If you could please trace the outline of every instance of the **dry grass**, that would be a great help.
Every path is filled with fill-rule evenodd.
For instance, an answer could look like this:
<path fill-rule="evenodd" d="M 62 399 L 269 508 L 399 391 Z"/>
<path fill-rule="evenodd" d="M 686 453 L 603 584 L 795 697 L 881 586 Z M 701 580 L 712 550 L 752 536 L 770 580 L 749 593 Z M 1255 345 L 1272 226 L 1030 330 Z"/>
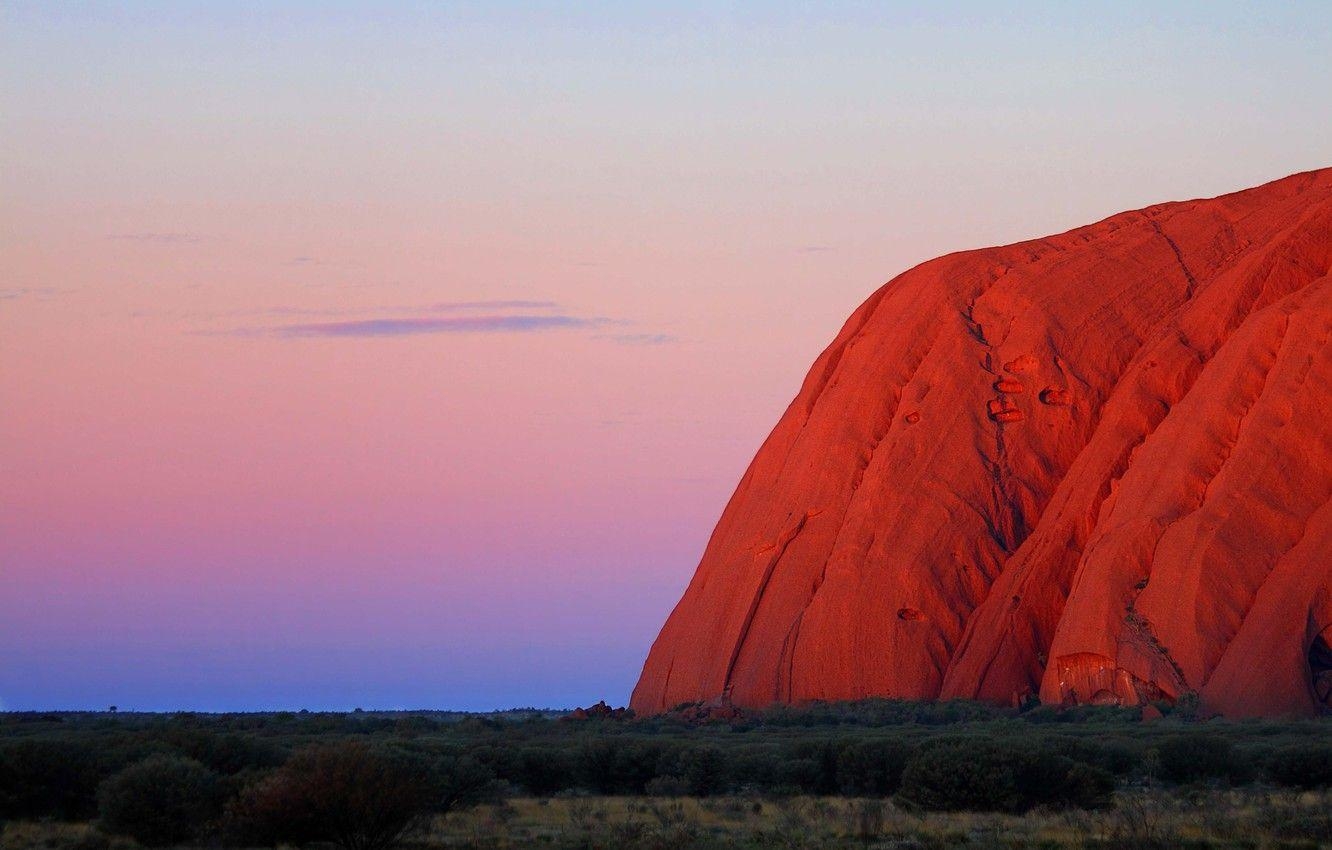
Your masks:
<path fill-rule="evenodd" d="M 1117 795 L 1115 807 L 1104 811 L 1036 812 L 1023 816 L 980 813 L 912 813 L 888 801 L 835 798 L 792 798 L 780 801 L 745 798 L 594 798 L 520 799 L 439 818 L 412 843 L 420 847 L 526 848 L 531 847 L 640 848 L 679 850 L 690 847 L 759 848 L 871 847 L 876 848 L 1125 848 L 1245 848 L 1249 850 L 1313 850 L 1332 847 L 1332 795 L 1212 791 L 1190 794 L 1136 791 Z"/>
<path fill-rule="evenodd" d="M 433 819 L 409 839 L 403 850 L 554 848 L 558 850 L 687 850 L 693 848 L 739 850 L 812 850 L 816 848 L 930 850 L 943 848 L 1073 850 L 1148 850 L 1174 848 L 1235 850 L 1332 850 L 1332 793 L 1265 792 L 1260 790 L 1172 792 L 1158 790 L 1121 792 L 1113 808 L 1102 811 L 1036 812 L 1023 816 L 977 813 L 912 813 L 888 801 L 830 798 L 761 799 L 748 797 L 690 798 L 563 797 L 551 799 L 518 798 Z M 3 850 L 130 850 L 138 845 L 124 839 L 106 839 L 87 824 L 9 823 L 0 835 Z"/>

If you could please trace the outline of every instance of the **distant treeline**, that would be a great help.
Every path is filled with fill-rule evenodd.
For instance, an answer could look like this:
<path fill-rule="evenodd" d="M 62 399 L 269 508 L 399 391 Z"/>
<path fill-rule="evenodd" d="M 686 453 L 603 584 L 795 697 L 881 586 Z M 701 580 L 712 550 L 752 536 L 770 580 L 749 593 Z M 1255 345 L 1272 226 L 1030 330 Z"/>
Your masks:
<path fill-rule="evenodd" d="M 1332 787 L 1332 719 L 1301 721 L 1199 721 L 1183 712 L 1146 724 L 1137 711 L 1103 707 L 1017 712 L 966 702 L 933 703 L 874 700 L 800 708 L 782 708 L 721 722 L 690 723 L 670 718 L 572 720 L 538 709 L 491 715 L 359 712 L 353 713 L 172 714 L 0 713 L 0 820 L 97 820 L 105 833 L 130 835 L 147 846 L 201 839 L 246 847 L 327 841 L 364 850 L 389 846 L 419 817 L 513 796 L 599 795 L 706 796 L 716 795 L 893 797 L 899 805 L 924 810 L 1024 811 L 1036 807 L 1096 808 L 1108 805 L 1117 787 L 1192 784 Z"/>

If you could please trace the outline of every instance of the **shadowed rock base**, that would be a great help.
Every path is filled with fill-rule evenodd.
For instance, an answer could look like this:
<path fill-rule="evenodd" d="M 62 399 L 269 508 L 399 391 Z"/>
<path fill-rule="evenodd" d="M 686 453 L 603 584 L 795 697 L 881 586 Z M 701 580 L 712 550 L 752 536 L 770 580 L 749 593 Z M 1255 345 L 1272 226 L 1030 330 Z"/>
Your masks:
<path fill-rule="evenodd" d="M 868 697 L 971 698 L 1014 704 L 1038 694 L 1042 702 L 1138 704 L 1196 694 L 1204 710 L 1232 715 L 1309 715 L 1332 706 L 1332 198 L 1332 168 L 1218 198 L 1158 205 L 1045 239 L 947 256 L 923 264 L 886 284 L 858 309 L 813 367 L 802 388 L 756 456 L 719 521 L 693 580 L 651 650 L 630 705 L 640 713 L 658 713 L 680 703 L 724 699 L 737 706 Z"/>

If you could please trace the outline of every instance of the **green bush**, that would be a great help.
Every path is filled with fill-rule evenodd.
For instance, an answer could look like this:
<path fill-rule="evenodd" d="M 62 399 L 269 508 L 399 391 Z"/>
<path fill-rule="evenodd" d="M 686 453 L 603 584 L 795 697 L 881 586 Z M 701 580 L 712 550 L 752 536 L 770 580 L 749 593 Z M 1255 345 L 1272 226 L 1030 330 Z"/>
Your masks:
<path fill-rule="evenodd" d="M 882 797 L 895 793 L 900 785 L 902 774 L 911 751 L 903 742 L 893 739 L 875 739 L 848 744 L 839 754 L 837 765 L 837 779 L 840 792 L 849 796 Z"/>
<path fill-rule="evenodd" d="M 718 747 L 709 745 L 689 748 L 682 751 L 677 762 L 677 768 L 689 794 L 698 797 L 705 797 L 720 793 L 726 788 L 726 754 Z"/>
<path fill-rule="evenodd" d="M 310 747 L 294 754 L 284 766 L 265 779 L 244 789 L 228 806 L 225 830 L 231 839 L 247 846 L 330 842 L 348 850 L 381 850 L 394 846 L 425 813 L 445 807 L 438 780 L 424 759 L 356 741 Z"/>
<path fill-rule="evenodd" d="M 428 768 L 433 794 L 432 811 L 442 814 L 452 810 L 469 808 L 481 803 L 493 802 L 501 798 L 501 785 L 490 768 L 469 755 L 447 755 L 435 760 Z"/>
<path fill-rule="evenodd" d="M 143 845 L 153 847 L 175 844 L 199 835 L 218 814 L 217 775 L 196 760 L 161 754 L 151 756 L 106 779 L 97 791 L 99 826 L 104 832 L 130 836 Z"/>
<path fill-rule="evenodd" d="M 1266 774 L 1275 784 L 1306 789 L 1332 787 L 1332 743 L 1309 742 L 1281 748 L 1270 754 L 1266 764 Z"/>
<path fill-rule="evenodd" d="M 1142 759 L 1139 753 L 1125 744 L 1064 736 L 1056 736 L 1045 741 L 1044 745 L 1054 752 L 1076 761 L 1090 765 L 1120 776 L 1131 773 L 1141 765 Z"/>
<path fill-rule="evenodd" d="M 79 820 L 91 817 L 96 812 L 96 790 L 106 771 L 97 752 L 91 747 L 70 741 L 52 741 L 32 740 L 12 743 L 0 749 L 0 819 L 33 819 L 51 817 L 67 820 Z"/>
<path fill-rule="evenodd" d="M 1171 782 L 1182 783 L 1213 780 L 1242 781 L 1252 775 L 1252 768 L 1236 751 L 1231 741 L 1218 735 L 1206 733 L 1191 733 L 1170 736 L 1160 741 L 1154 748 L 1158 770 L 1161 778 Z"/>
<path fill-rule="evenodd" d="M 163 741 L 181 755 L 196 760 L 220 774 L 231 775 L 247 770 L 257 770 L 275 767 L 282 763 L 285 755 L 280 748 L 262 739 L 234 734 L 220 735 L 205 729 L 175 728 L 167 731 L 163 737 Z"/>
<path fill-rule="evenodd" d="M 785 772 L 788 762 L 776 746 L 768 744 L 733 747 L 728 749 L 728 766 L 734 783 L 742 789 L 754 792 L 771 792 L 785 781 Z"/>
<path fill-rule="evenodd" d="M 783 784 L 795 787 L 803 793 L 821 796 L 835 794 L 838 789 L 838 769 L 843 743 L 832 739 L 817 739 L 798 743 L 787 748 L 786 765 L 782 774 Z"/>
<path fill-rule="evenodd" d="M 910 758 L 903 772 L 899 797 L 908 804 L 927 810 L 959 810 L 1023 812 L 1037 806 L 1094 808 L 1106 805 L 1114 788 L 1114 778 L 1107 772 L 1043 749 L 1027 747 L 980 738 L 942 738 L 926 744 Z"/>
<path fill-rule="evenodd" d="M 599 794 L 617 795 L 624 794 L 642 794 L 648 782 L 658 776 L 670 773 L 666 767 L 676 759 L 673 749 L 660 742 L 624 740 L 613 738 L 597 738 L 580 746 L 577 757 L 577 774 L 580 786 Z"/>
<path fill-rule="evenodd" d="M 574 758 L 565 751 L 550 747 L 533 747 L 523 749 L 517 753 L 508 778 L 534 796 L 543 797 L 551 796 L 558 792 L 577 785 L 577 766 Z"/>

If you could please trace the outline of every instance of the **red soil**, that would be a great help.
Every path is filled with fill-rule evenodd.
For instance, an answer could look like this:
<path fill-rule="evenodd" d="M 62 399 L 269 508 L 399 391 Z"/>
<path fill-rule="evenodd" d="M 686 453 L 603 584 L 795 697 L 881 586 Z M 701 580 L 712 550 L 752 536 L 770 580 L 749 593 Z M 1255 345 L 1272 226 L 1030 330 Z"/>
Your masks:
<path fill-rule="evenodd" d="M 660 712 L 680 703 L 725 699 L 738 706 L 865 697 L 976 698 L 1009 704 L 1037 692 L 1044 703 L 1139 703 L 1197 693 L 1204 710 L 1233 715 L 1313 714 L 1332 702 L 1332 168 L 1214 199 L 1156 205 L 1046 239 L 941 257 L 904 273 L 868 298 L 821 356 L 738 486 L 689 586 L 652 648 L 630 704 L 641 713 Z"/>

